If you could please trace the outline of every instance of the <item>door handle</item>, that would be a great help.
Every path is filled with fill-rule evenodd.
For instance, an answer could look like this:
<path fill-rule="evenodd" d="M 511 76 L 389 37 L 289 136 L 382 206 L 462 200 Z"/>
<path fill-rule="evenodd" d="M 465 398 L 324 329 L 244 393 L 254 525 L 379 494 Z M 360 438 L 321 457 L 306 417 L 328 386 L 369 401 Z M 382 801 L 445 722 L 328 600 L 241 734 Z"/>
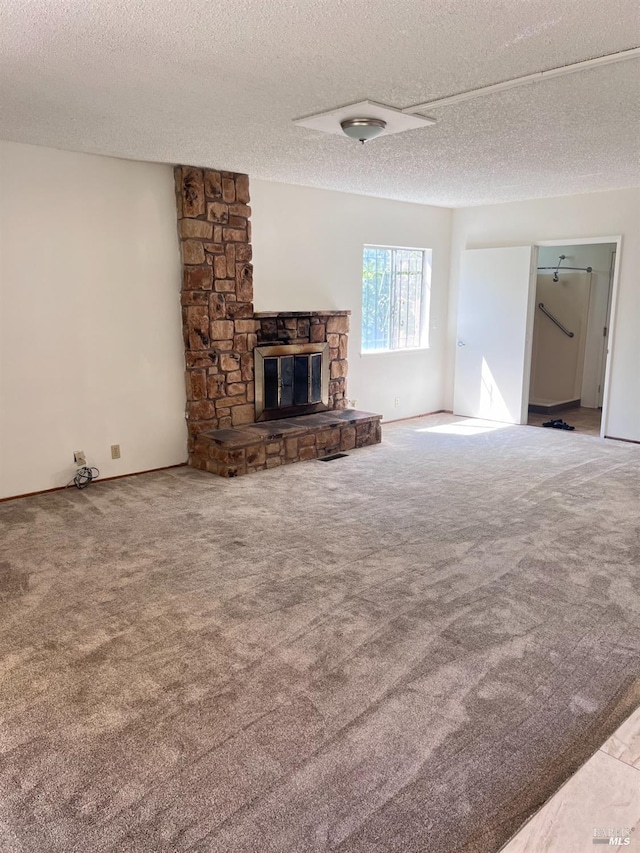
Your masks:
<path fill-rule="evenodd" d="M 459 340 L 457 343 L 458 348 L 459 347 L 461 347 L 465 346 L 465 343 L 463 341 Z"/>

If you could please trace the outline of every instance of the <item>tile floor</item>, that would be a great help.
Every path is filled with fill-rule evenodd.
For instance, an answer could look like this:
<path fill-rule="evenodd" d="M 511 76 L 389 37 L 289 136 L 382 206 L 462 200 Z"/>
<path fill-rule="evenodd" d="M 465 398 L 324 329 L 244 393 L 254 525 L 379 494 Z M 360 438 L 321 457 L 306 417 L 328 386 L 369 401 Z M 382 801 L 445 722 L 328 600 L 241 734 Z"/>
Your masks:
<path fill-rule="evenodd" d="M 580 853 L 604 848 L 594 842 L 594 830 L 611 828 L 630 829 L 628 845 L 624 845 L 624 836 L 618 845 L 630 851 L 640 851 L 640 710 L 639 708 L 533 817 L 503 849 L 502 853 Z"/>
<path fill-rule="evenodd" d="M 601 410 L 590 408 L 580 407 L 565 409 L 551 414 L 529 413 L 528 424 L 532 426 L 542 426 L 542 423 L 552 419 L 561 419 L 571 425 L 575 426 L 575 432 L 584 434 L 600 436 L 601 414 Z"/>

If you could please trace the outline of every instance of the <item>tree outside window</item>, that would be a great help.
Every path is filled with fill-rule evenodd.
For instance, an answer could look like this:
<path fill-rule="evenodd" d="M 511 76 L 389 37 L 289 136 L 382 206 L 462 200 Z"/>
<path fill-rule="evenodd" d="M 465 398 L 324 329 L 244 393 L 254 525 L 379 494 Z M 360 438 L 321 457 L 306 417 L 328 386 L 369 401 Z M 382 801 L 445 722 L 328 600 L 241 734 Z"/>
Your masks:
<path fill-rule="evenodd" d="M 393 247 L 365 246 L 363 253 L 362 345 L 362 352 L 387 351 L 427 347 L 428 315 L 432 250 Z"/>

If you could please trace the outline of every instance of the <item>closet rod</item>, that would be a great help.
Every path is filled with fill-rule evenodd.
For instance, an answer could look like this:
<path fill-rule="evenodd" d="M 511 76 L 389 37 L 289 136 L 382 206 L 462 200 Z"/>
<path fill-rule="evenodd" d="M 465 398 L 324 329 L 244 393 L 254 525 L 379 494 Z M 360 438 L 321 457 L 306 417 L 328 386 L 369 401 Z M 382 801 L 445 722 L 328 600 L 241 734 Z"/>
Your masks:
<path fill-rule="evenodd" d="M 591 273 L 592 271 L 592 267 L 583 268 L 569 267 L 562 267 L 561 265 L 563 260 L 565 260 L 567 256 L 563 254 L 560 254 L 558 264 L 554 267 L 547 266 L 545 267 L 538 267 L 537 270 L 554 270 L 553 282 L 558 282 L 559 280 L 558 276 L 560 269 L 565 270 L 570 270 L 585 271 Z"/>
<path fill-rule="evenodd" d="M 555 270 L 563 271 L 567 270 L 574 271 L 581 271 L 592 272 L 594 268 L 590 267 L 583 268 L 563 266 L 559 267 L 553 266 L 538 267 L 537 270 L 552 270 L 557 271 Z"/>

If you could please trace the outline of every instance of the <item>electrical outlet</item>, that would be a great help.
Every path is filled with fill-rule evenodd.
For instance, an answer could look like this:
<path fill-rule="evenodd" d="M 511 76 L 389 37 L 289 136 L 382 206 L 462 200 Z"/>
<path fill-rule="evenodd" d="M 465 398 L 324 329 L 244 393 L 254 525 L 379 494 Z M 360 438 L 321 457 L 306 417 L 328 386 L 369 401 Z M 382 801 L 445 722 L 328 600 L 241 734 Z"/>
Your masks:
<path fill-rule="evenodd" d="M 86 466 L 86 457 L 84 451 L 75 451 L 73 455 L 74 461 L 75 464 L 81 466 Z"/>
<path fill-rule="evenodd" d="M 111 446 L 111 458 L 114 459 L 120 459 L 121 457 L 120 444 L 116 444 Z"/>
<path fill-rule="evenodd" d="M 400 399 L 399 397 L 395 397 L 394 400 L 394 407 L 397 408 L 400 406 Z"/>

